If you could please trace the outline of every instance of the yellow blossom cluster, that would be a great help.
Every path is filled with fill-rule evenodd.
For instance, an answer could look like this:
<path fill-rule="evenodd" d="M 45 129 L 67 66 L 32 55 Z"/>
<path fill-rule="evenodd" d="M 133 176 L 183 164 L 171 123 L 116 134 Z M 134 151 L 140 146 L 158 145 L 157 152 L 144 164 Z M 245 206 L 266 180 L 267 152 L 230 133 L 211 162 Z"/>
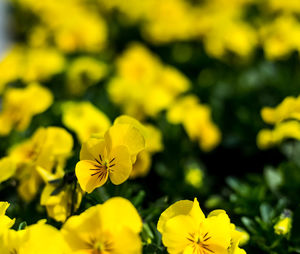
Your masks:
<path fill-rule="evenodd" d="M 200 148 L 205 151 L 209 151 L 219 144 L 221 138 L 221 134 L 217 126 L 213 122 L 211 116 L 211 112 L 209 107 L 200 103 L 198 97 L 192 95 L 188 95 L 178 99 L 169 109 L 167 113 L 167 118 L 169 122 L 174 124 L 178 124 L 182 123 L 184 128 L 191 140 L 198 141 Z"/>
<path fill-rule="evenodd" d="M 238 247 L 243 234 L 236 230 L 234 224 L 230 223 L 230 219 L 224 210 L 214 210 L 206 218 L 202 211 L 196 198 L 195 197 L 194 202 L 187 200 L 182 200 L 175 203 L 168 208 L 161 214 L 157 226 L 158 231 L 162 234 L 162 241 L 170 254 L 181 253 L 199 254 L 206 253 L 231 254 L 242 254 L 247 253 Z"/>
<path fill-rule="evenodd" d="M 129 23 L 135 22 L 141 25 L 141 32 L 147 40 L 156 44 L 170 43 L 176 41 L 201 40 L 207 53 L 212 56 L 218 58 L 223 58 L 229 51 L 241 57 L 246 57 L 250 56 L 254 49 L 260 46 L 264 49 L 267 59 L 281 59 L 287 56 L 294 51 L 299 51 L 300 47 L 300 42 L 299 38 L 300 26 L 297 16 L 299 13 L 299 4 L 296 0 L 288 1 L 286 4 L 279 0 L 255 1 L 257 0 L 235 0 L 229 1 L 223 0 L 201 1 L 193 4 L 184 0 L 144 0 L 142 4 L 137 0 L 124 1 L 120 0 L 98 0 L 108 11 L 117 10 L 127 17 Z M 258 13 L 248 17 L 253 7 L 257 9 Z"/>
<path fill-rule="evenodd" d="M 122 183 L 130 177 L 143 176 L 148 172 L 150 165 L 151 153 L 162 150 L 160 133 L 153 127 L 144 126 L 136 120 L 128 116 L 120 116 L 115 120 L 113 125 L 104 132 L 100 133 L 96 133 L 90 137 L 87 141 L 83 143 L 80 154 L 80 161 L 77 163 L 75 171 L 80 185 L 83 190 L 89 193 L 96 188 L 105 184 L 109 177 L 112 183 L 117 185 Z"/>
<path fill-rule="evenodd" d="M 34 82 L 43 81 L 48 79 L 54 75 L 62 71 L 65 65 L 65 59 L 63 55 L 56 49 L 51 47 L 47 47 L 35 48 L 22 45 L 15 45 L 7 51 L 4 57 L 0 62 L 0 94 L 2 93 L 7 84 L 17 80 L 21 80 L 26 83 L 30 82 Z"/>
<path fill-rule="evenodd" d="M 134 206 L 126 199 L 119 197 L 109 199 L 104 204 L 91 207 L 79 215 L 70 217 L 60 231 L 49 224 L 45 224 L 45 219 L 18 231 L 11 229 L 15 221 L 10 219 L 5 213 L 9 205 L 7 202 L 0 202 L 0 253 L 5 254 L 17 253 L 20 254 L 33 254 L 37 253 L 50 254 L 56 253 L 60 254 L 83 253 L 81 254 L 100 253 L 105 253 L 136 254 L 141 253 L 142 244 L 139 234 L 142 228 L 142 221 Z"/>
<path fill-rule="evenodd" d="M 269 124 L 274 125 L 274 130 L 267 129 L 263 129 L 258 133 L 257 140 L 257 144 L 259 148 L 264 149 L 268 148 L 275 145 L 280 144 L 284 139 L 290 138 L 300 140 L 300 97 L 288 97 L 283 100 L 278 106 L 273 108 L 269 107 L 262 108 L 261 115 L 264 121 Z"/>
<path fill-rule="evenodd" d="M 106 23 L 96 10 L 95 6 L 85 3 L 85 1 L 75 0 L 64 0 L 60 1 L 46 0 L 42 1 L 26 0 L 11 0 L 26 9 L 31 11 L 35 15 L 39 17 L 40 21 L 36 26 L 31 27 L 31 31 L 29 33 L 29 43 L 33 46 L 41 46 L 49 44 L 50 41 L 54 41 L 55 45 L 60 49 L 66 52 L 82 51 L 97 52 L 105 46 L 106 42 L 107 32 Z M 67 14 L 69 18 L 65 18 Z"/>
<path fill-rule="evenodd" d="M 39 167 L 50 173 L 58 166 L 63 167 L 67 158 L 70 154 L 73 146 L 73 140 L 71 135 L 67 131 L 62 128 L 56 127 L 40 127 L 33 135 L 32 137 L 12 147 L 9 151 L 8 155 L 0 160 L 0 165 L 2 173 L 1 182 L 12 177 L 16 178 L 19 182 L 18 191 L 20 196 L 26 201 L 32 200 L 36 194 L 42 181 L 42 179 L 38 171 Z"/>
<path fill-rule="evenodd" d="M 3 136 L 7 135 L 14 129 L 21 131 L 25 130 L 29 125 L 33 116 L 43 112 L 51 105 L 53 101 L 53 97 L 51 91 L 43 87 L 36 83 L 30 83 L 27 87 L 23 88 L 8 88 L 5 93 L 3 97 L 2 105 L 2 109 L 0 112 L 0 135 Z"/>
<path fill-rule="evenodd" d="M 136 43 L 129 46 L 129 47 L 117 60 L 116 64 L 117 70 L 117 74 L 110 82 L 108 88 L 108 92 L 112 101 L 122 107 L 124 113 L 133 116 L 138 119 L 142 119 L 146 116 L 155 117 L 159 112 L 168 108 L 174 101 L 179 94 L 185 92 L 189 87 L 189 80 L 181 73 L 173 67 L 165 65 L 160 61 L 158 57 L 154 55 L 142 45 Z"/>

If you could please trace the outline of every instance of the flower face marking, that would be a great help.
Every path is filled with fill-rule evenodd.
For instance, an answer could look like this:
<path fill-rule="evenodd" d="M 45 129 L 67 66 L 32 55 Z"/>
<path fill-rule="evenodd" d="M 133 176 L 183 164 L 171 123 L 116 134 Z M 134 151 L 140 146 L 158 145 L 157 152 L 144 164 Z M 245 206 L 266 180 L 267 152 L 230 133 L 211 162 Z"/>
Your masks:
<path fill-rule="evenodd" d="M 89 169 L 93 171 L 98 171 L 90 175 L 93 176 L 97 175 L 97 179 L 101 182 L 104 177 L 105 179 L 107 175 L 107 173 L 115 171 L 111 168 L 116 165 L 112 163 L 115 159 L 115 157 L 110 160 L 111 161 L 105 160 L 103 160 L 101 154 L 99 154 L 99 160 L 95 158 L 96 163 L 97 162 L 94 166 L 96 167 L 94 168 Z"/>

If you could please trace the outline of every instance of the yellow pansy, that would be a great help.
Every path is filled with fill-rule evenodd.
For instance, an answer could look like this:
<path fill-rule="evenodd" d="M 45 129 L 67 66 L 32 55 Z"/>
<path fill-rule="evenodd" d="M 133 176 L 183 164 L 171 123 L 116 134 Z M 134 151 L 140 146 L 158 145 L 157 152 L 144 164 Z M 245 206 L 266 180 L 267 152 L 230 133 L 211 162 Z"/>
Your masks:
<path fill-rule="evenodd" d="M 210 213 L 206 219 L 201 209 L 197 200 L 195 197 L 194 202 L 187 200 L 179 201 L 172 205 L 161 214 L 157 226 L 158 231 L 162 234 L 162 240 L 164 245 L 166 246 L 169 253 L 199 253 L 199 254 L 208 252 L 222 254 L 228 254 L 231 245 L 232 235 L 232 226 L 226 212 L 222 210 L 216 210 Z"/>
<path fill-rule="evenodd" d="M 273 108 L 269 107 L 264 107 L 261 112 L 262 119 L 267 123 L 270 124 L 276 124 L 285 120 L 291 119 L 300 120 L 300 96 L 296 97 L 297 98 L 288 96 L 279 105 Z"/>
<path fill-rule="evenodd" d="M 110 82 L 108 88 L 108 92 L 112 101 L 121 106 L 124 112 L 139 119 L 142 119 L 148 116 L 154 117 L 161 111 L 168 108 L 174 101 L 177 96 L 187 90 L 190 85 L 189 80 L 181 73 L 173 67 L 165 65 L 143 45 L 135 43 L 129 46 L 129 47 L 117 61 L 117 74 Z"/>
<path fill-rule="evenodd" d="M 216 147 L 220 143 L 221 139 L 221 133 L 218 127 L 213 123 L 210 108 L 206 105 L 201 104 L 196 96 L 192 95 L 188 95 L 178 99 L 169 109 L 167 115 L 167 119 L 172 123 L 178 124 L 182 123 L 190 139 L 194 141 L 198 141 L 201 149 L 205 151 L 209 151 Z"/>
<path fill-rule="evenodd" d="M 261 129 L 257 136 L 257 144 L 260 149 L 266 149 L 273 146 L 280 144 L 283 140 L 290 138 L 298 140 L 300 140 L 300 124 L 298 121 L 292 120 L 293 121 L 282 122 L 276 125 L 274 129 L 273 130 L 267 129 Z"/>
<path fill-rule="evenodd" d="M 194 108 L 199 104 L 199 100 L 197 96 L 193 95 L 187 95 L 176 100 L 174 104 L 168 109 L 167 114 L 167 119 L 170 123 L 177 124 L 182 123 L 186 115 L 187 114 L 185 113 Z"/>
<path fill-rule="evenodd" d="M 101 62 L 94 58 L 88 57 L 78 57 L 71 63 L 67 72 L 67 87 L 69 92 L 75 95 L 82 95 L 88 87 L 95 84 L 103 79 L 107 72 L 107 66 L 105 63 Z"/>
<path fill-rule="evenodd" d="M 115 124 L 108 129 L 103 138 L 92 138 L 83 144 L 80 154 L 80 161 L 77 163 L 75 171 L 81 188 L 89 193 L 93 191 L 94 189 L 103 185 L 107 180 L 109 175 L 111 182 L 117 185 L 122 183 L 128 179 L 132 169 L 132 165 L 136 160 L 137 154 L 143 150 L 145 146 L 145 139 L 139 130 L 132 125 L 128 124 Z"/>
<path fill-rule="evenodd" d="M 88 254 L 94 253 L 119 254 L 137 254 L 142 253 L 141 239 L 140 239 L 139 234 L 142 228 L 142 221 L 135 208 L 128 200 L 120 197 L 114 197 L 105 202 L 103 205 L 98 205 L 91 207 L 78 216 L 73 216 L 66 221 L 61 230 L 70 249 L 69 253 Z"/>
<path fill-rule="evenodd" d="M 41 178 L 37 171 L 37 167 L 42 167 L 50 173 L 54 166 L 60 165 L 63 166 L 73 147 L 73 140 L 71 135 L 67 131 L 62 128 L 56 127 L 50 127 L 44 128 L 42 127 L 37 130 L 31 138 L 15 146 L 10 149 L 8 157 L 12 159 L 16 164 L 17 168 L 15 176 L 20 182 L 18 187 L 18 191 L 22 198 L 27 201 L 31 200 L 37 192 L 41 182 Z"/>
<path fill-rule="evenodd" d="M 59 167 L 57 167 L 55 174 L 49 172 L 40 167 L 36 168 L 46 184 L 42 192 L 40 200 L 40 204 L 47 207 L 46 208 L 48 216 L 58 221 L 63 222 L 74 212 L 79 208 L 82 198 L 83 192 L 77 183 L 74 179 L 73 175 L 69 174 L 64 174 L 64 170 Z"/>
<path fill-rule="evenodd" d="M 4 233 L 10 228 L 12 227 L 15 222 L 15 219 L 11 219 L 7 216 L 5 215 L 6 211 L 10 204 L 7 202 L 0 201 L 0 236 Z"/>
<path fill-rule="evenodd" d="M 52 104 L 53 98 L 52 94 L 48 89 L 43 87 L 35 83 L 33 83 L 25 88 L 11 88 L 7 89 L 3 99 L 3 105 L 2 110 L 0 114 L 0 135 L 8 135 L 13 128 L 14 128 L 20 131 L 25 130 L 31 122 L 31 118 L 35 115 L 43 112 Z"/>
<path fill-rule="evenodd" d="M 23 230 L 18 231 L 10 230 L 0 238 L 0 249 L 1 253 L 6 254 L 16 253 L 21 254 L 37 254 L 35 253 L 52 254 L 54 253 L 59 254 L 65 254 L 67 246 L 62 235 L 60 231 L 50 225 L 44 224 L 44 222 L 38 222 L 38 223 L 27 227 Z"/>
<path fill-rule="evenodd" d="M 74 131 L 77 135 L 78 139 L 82 142 L 86 141 L 92 134 L 99 133 L 103 133 L 110 127 L 111 123 L 108 117 L 102 112 L 92 104 L 89 102 L 67 102 L 63 104 L 63 116 L 62 120 L 65 126 Z"/>

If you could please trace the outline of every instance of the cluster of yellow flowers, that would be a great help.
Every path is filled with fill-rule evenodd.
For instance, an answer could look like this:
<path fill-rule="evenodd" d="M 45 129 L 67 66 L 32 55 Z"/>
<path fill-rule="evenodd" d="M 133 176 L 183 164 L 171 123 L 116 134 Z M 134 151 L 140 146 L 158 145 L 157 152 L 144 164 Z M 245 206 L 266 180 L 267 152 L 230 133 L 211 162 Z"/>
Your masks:
<path fill-rule="evenodd" d="M 119 253 L 134 254 L 141 253 L 142 244 L 139 234 L 142 228 L 142 221 L 138 213 L 132 204 L 126 199 L 120 197 L 116 197 L 110 199 L 103 204 L 94 206 L 88 209 L 79 215 L 70 217 L 60 230 L 57 229 L 50 225 L 45 224 L 45 220 L 39 221 L 37 224 L 31 225 L 22 230 L 17 231 L 10 229 L 15 222 L 4 214 L 9 205 L 7 202 L 0 202 L 0 249 L 1 253 L 6 254 L 16 253 L 21 254 L 32 254 L 36 253 L 51 254 L 55 253 L 60 254 L 83 253 Z"/>
<path fill-rule="evenodd" d="M 40 22 L 30 28 L 29 35 L 29 43 L 33 46 L 42 46 L 46 45 L 52 40 L 58 48 L 66 52 L 82 51 L 97 52 L 106 45 L 107 33 L 106 23 L 96 10 L 95 6 L 87 4 L 85 1 L 75 0 L 67 0 L 57 1 L 47 0 L 38 2 L 33 0 L 12 0 L 13 2 L 30 11 L 39 18 Z M 66 18 L 66 14 L 71 18 Z"/>
<path fill-rule="evenodd" d="M 32 137 L 12 147 L 9 151 L 8 155 L 0 160 L 1 170 L 1 182 L 13 177 L 17 178 L 19 180 L 19 184 L 18 188 L 19 194 L 24 200 L 29 201 L 33 199 L 37 192 L 42 181 L 42 178 L 37 170 L 40 168 L 44 169 L 49 174 L 58 169 L 64 167 L 65 161 L 72 151 L 73 143 L 72 137 L 65 129 L 58 127 L 40 127 L 33 135 Z"/>
<path fill-rule="evenodd" d="M 262 46 L 265 52 L 266 57 L 270 59 L 281 59 L 288 55 L 293 51 L 299 51 L 300 47 L 300 42 L 299 38 L 300 26 L 297 16 L 300 13 L 298 1 L 289 1 L 283 4 L 281 0 L 269 0 L 265 1 L 247 0 L 235 0 L 229 1 L 223 0 L 201 1 L 193 4 L 184 0 L 144 0 L 142 4 L 137 0 L 130 0 L 125 2 L 121 0 L 99 0 L 104 7 L 108 10 L 117 10 L 127 17 L 129 23 L 138 22 L 141 24 L 141 32 L 147 40 L 156 44 L 169 43 L 169 42 L 201 39 L 208 54 L 214 57 L 222 58 L 226 55 L 228 51 L 242 57 L 246 57 L 250 55 L 257 46 Z M 251 15 L 251 11 L 256 7 L 257 13 Z"/>
<path fill-rule="evenodd" d="M 221 134 L 218 128 L 212 121 L 210 108 L 208 106 L 200 104 L 198 97 L 192 95 L 188 95 L 178 99 L 169 109 L 167 113 L 167 118 L 170 123 L 177 124 L 182 123 L 185 129 L 191 140 L 197 140 L 202 150 L 207 151 L 211 150 L 219 143 L 221 138 Z"/>
<path fill-rule="evenodd" d="M 55 48 L 47 47 L 36 48 L 20 45 L 15 45 L 6 53 L 3 59 L 1 59 L 0 64 L 1 75 L 0 78 L 0 94 L 2 93 L 7 84 L 17 80 L 21 80 L 25 83 L 32 82 L 36 82 L 43 81 L 48 79 L 55 74 L 59 73 L 64 69 L 65 63 L 65 59 L 63 55 Z"/>
<path fill-rule="evenodd" d="M 135 117 L 135 118 L 142 119 L 148 116 L 155 117 L 159 112 L 168 108 L 174 101 L 179 94 L 185 92 L 189 87 L 189 82 L 187 78 L 175 68 L 162 64 L 160 60 L 141 44 L 132 44 L 117 60 L 116 64 L 117 70 L 117 74 L 110 82 L 108 88 L 108 92 L 112 101 L 121 106 L 124 112 Z"/>
<path fill-rule="evenodd" d="M 2 106 L 2 110 L 0 113 L 0 136 L 4 136 L 9 134 L 12 129 L 16 129 L 20 131 L 26 130 L 31 121 L 31 118 L 35 115 L 43 112 L 52 104 L 53 100 L 52 93 L 48 89 L 43 87 L 36 83 L 31 83 L 25 88 L 8 88 L 5 93 L 3 97 Z"/>
<path fill-rule="evenodd" d="M 21 230 L 17 231 L 11 228 L 15 222 L 15 219 L 11 219 L 4 214 L 9 206 L 8 202 L 0 202 L 0 251 L 4 254 L 18 253 L 22 254 L 39 253 L 42 249 L 44 254 L 56 253 L 60 254 L 77 253 L 104 253 L 135 254 L 142 253 L 142 243 L 139 234 L 142 229 L 142 220 L 134 206 L 126 199 L 119 197 L 115 197 L 108 200 L 103 204 L 90 207 L 79 215 L 72 216 L 65 222 L 60 230 L 57 229 L 50 225 L 46 224 L 46 220 L 42 220 Z M 210 213 L 206 219 L 196 198 L 194 202 L 187 200 L 179 201 L 172 205 L 161 214 L 157 226 L 158 231 L 162 234 L 162 240 L 169 253 L 192 253 L 245 254 L 246 252 L 238 246 L 243 234 L 236 230 L 225 211 L 221 210 L 216 210 Z"/>
<path fill-rule="evenodd" d="M 274 126 L 274 130 L 267 129 L 263 129 L 258 133 L 257 140 L 258 148 L 265 149 L 270 147 L 281 143 L 285 139 L 290 138 L 300 140 L 300 96 L 296 97 L 288 97 L 283 100 L 278 106 L 274 108 L 268 107 L 263 108 L 261 112 L 262 117 L 265 122 Z"/>

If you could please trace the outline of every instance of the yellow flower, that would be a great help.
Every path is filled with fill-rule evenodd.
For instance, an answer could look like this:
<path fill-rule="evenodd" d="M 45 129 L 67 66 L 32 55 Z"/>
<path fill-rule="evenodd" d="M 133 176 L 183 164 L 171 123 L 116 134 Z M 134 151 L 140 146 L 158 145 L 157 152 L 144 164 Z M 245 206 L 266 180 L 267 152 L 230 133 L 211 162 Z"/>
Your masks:
<path fill-rule="evenodd" d="M 197 167 L 189 167 L 185 175 L 185 181 L 189 184 L 196 188 L 200 188 L 202 186 L 203 180 L 203 173 L 201 169 Z"/>
<path fill-rule="evenodd" d="M 127 180 L 131 172 L 133 163 L 135 163 L 138 153 L 142 151 L 145 147 L 145 139 L 139 130 L 132 125 L 128 124 L 119 124 L 115 124 L 105 133 L 104 138 L 92 138 L 82 145 L 82 148 L 80 154 L 80 161 L 77 163 L 75 171 L 81 188 L 89 193 L 93 191 L 94 189 L 103 185 L 107 180 L 109 175 L 111 182 L 117 185 L 122 183 Z"/>
<path fill-rule="evenodd" d="M 4 233 L 10 228 L 12 227 L 15 222 L 15 219 L 10 219 L 9 217 L 5 215 L 6 211 L 10 204 L 8 202 L 4 202 L 0 201 L 0 236 Z"/>
<path fill-rule="evenodd" d="M 63 168 L 57 167 L 55 174 L 49 172 L 40 167 L 36 168 L 46 184 L 42 192 L 40 200 L 40 204 L 46 207 L 48 216 L 58 221 L 64 222 L 69 216 L 79 208 L 82 198 L 83 192 L 79 186 L 74 180 L 74 176 L 70 174 L 64 174 Z"/>
<path fill-rule="evenodd" d="M 164 245 L 166 246 L 169 253 L 200 253 L 209 253 L 228 254 L 231 247 L 232 233 L 232 225 L 225 211 L 221 210 L 216 210 L 210 213 L 206 219 L 201 209 L 197 200 L 195 197 L 194 202 L 187 200 L 179 201 L 172 205 L 161 214 L 157 226 L 158 231 L 162 234 L 162 240 Z"/>
<path fill-rule="evenodd" d="M 108 88 L 108 92 L 112 101 L 121 106 L 124 112 L 139 119 L 143 119 L 146 116 L 154 117 L 161 111 L 168 108 L 174 101 L 177 96 L 187 90 L 190 84 L 188 79 L 176 69 L 170 66 L 163 65 L 160 60 L 143 46 L 137 43 L 130 46 L 117 61 L 117 75 L 110 81 Z"/>
<path fill-rule="evenodd" d="M 44 112 L 52 103 L 53 99 L 51 92 L 47 89 L 38 84 L 34 83 L 25 88 L 9 88 L 6 92 L 3 99 L 3 108 L 0 114 L 0 135 L 8 135 L 13 128 L 15 128 L 20 131 L 25 130 L 29 125 L 33 116 L 40 113 Z"/>
<path fill-rule="evenodd" d="M 62 120 L 65 126 L 74 131 L 77 135 L 78 139 L 82 142 L 86 141 L 92 134 L 99 133 L 103 133 L 110 127 L 111 123 L 108 117 L 102 112 L 92 104 L 89 102 L 67 102 L 63 104 L 63 116 Z"/>
<path fill-rule="evenodd" d="M 274 230 L 277 235 L 284 235 L 288 234 L 291 230 L 292 224 L 292 215 L 290 211 L 289 210 L 285 210 L 281 215 L 279 219 L 275 225 L 274 226 Z"/>
<path fill-rule="evenodd" d="M 300 123 L 297 121 L 292 120 L 290 121 L 282 122 L 276 125 L 274 129 L 272 130 L 267 129 L 263 129 L 258 133 L 257 138 L 257 144 L 260 149 L 266 149 L 273 146 L 280 144 L 284 139 L 291 138 L 298 140 L 300 140 Z"/>
<path fill-rule="evenodd" d="M 207 106 L 199 103 L 199 101 L 197 97 L 193 95 L 189 95 L 178 99 L 169 109 L 167 114 L 167 118 L 169 122 L 176 124 L 182 123 L 190 139 L 194 141 L 198 141 L 201 149 L 205 151 L 209 151 L 216 147 L 220 143 L 221 139 L 221 135 L 220 131 L 217 126 L 213 123 L 210 108 Z"/>
<path fill-rule="evenodd" d="M 142 221 L 133 205 L 126 199 L 120 197 L 116 197 L 110 199 L 103 204 L 94 206 L 88 209 L 78 216 L 73 216 L 66 221 L 61 230 L 70 249 L 69 253 L 88 254 L 94 253 L 117 254 L 137 254 L 142 253 L 141 246 L 141 241 L 139 234 L 142 228 Z"/>
<path fill-rule="evenodd" d="M 104 63 L 99 61 L 94 58 L 88 57 L 79 57 L 74 60 L 71 64 L 67 72 L 67 86 L 69 92 L 75 95 L 82 95 L 88 87 L 94 85 L 98 82 L 104 78 L 107 72 L 107 65 Z"/>
<path fill-rule="evenodd" d="M 269 124 L 276 124 L 281 122 L 285 120 L 291 119 L 300 120 L 300 96 L 296 98 L 294 97 L 286 97 L 279 105 L 274 108 L 268 107 L 264 107 L 261 112 L 261 115 L 264 121 Z"/>
<path fill-rule="evenodd" d="M 0 237 L 0 249 L 1 253 L 6 254 L 16 253 L 21 254 L 37 254 L 35 253 L 52 254 L 54 253 L 59 254 L 65 254 L 67 246 L 61 233 L 61 232 L 52 226 L 45 224 L 41 221 L 36 224 L 26 227 L 26 229 L 18 231 L 10 230 L 5 234 Z"/>
<path fill-rule="evenodd" d="M 31 200 L 37 192 L 41 182 L 41 178 L 37 171 L 37 167 L 42 167 L 50 173 L 53 167 L 58 165 L 63 166 L 73 147 L 73 140 L 71 135 L 67 131 L 62 128 L 56 127 L 48 127 L 46 128 L 39 128 L 31 138 L 13 147 L 9 152 L 8 157 L 16 163 L 17 167 L 15 177 L 20 181 L 20 185 L 18 187 L 18 191 L 22 198 L 27 201 Z"/>

